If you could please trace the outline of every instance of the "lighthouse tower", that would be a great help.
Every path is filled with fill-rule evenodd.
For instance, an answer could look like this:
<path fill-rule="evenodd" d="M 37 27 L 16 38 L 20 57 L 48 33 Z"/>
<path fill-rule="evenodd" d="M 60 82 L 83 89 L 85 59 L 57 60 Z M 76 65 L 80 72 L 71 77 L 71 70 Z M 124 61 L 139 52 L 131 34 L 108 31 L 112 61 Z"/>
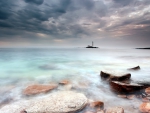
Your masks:
<path fill-rule="evenodd" d="M 92 42 L 92 48 L 94 45 L 93 40 Z"/>

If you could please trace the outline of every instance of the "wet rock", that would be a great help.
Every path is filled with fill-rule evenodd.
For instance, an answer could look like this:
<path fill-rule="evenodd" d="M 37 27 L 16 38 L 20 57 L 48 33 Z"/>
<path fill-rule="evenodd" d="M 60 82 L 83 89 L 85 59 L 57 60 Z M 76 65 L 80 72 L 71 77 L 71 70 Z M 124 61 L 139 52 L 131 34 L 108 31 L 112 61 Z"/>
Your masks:
<path fill-rule="evenodd" d="M 69 113 L 76 112 L 83 109 L 86 105 L 87 103 L 87 99 L 84 94 L 80 93 L 78 93 L 70 91 L 60 91 L 50 94 L 50 95 L 39 98 L 35 98 L 27 101 L 26 102 L 22 101 L 10 104 L 11 105 L 7 105 L 0 109 L 0 113 L 20 113 L 22 111 L 29 113 Z"/>
<path fill-rule="evenodd" d="M 23 92 L 24 95 L 33 95 L 41 93 L 45 93 L 51 90 L 56 88 L 58 86 L 56 84 L 50 85 L 45 85 L 35 84 L 37 85 L 32 85 L 27 87 Z"/>
<path fill-rule="evenodd" d="M 104 107 L 104 103 L 100 101 L 97 101 L 90 103 L 90 107 L 96 107 L 103 108 Z"/>
<path fill-rule="evenodd" d="M 127 95 L 127 99 L 130 99 L 131 100 L 135 98 L 135 95 Z"/>
<path fill-rule="evenodd" d="M 146 102 L 148 103 L 142 103 L 139 108 L 142 113 L 150 113 L 150 102 Z"/>
<path fill-rule="evenodd" d="M 145 89 L 145 93 L 148 94 L 150 94 L 150 87 L 149 87 Z"/>
<path fill-rule="evenodd" d="M 143 85 L 135 84 L 137 83 L 132 83 L 128 84 L 117 81 L 112 81 L 111 80 L 110 85 L 113 91 L 118 92 L 116 93 L 121 93 L 126 94 L 135 92 L 140 90 L 144 88 Z"/>
<path fill-rule="evenodd" d="M 140 66 L 135 66 L 137 67 L 130 68 L 127 70 L 140 70 Z"/>
<path fill-rule="evenodd" d="M 63 81 L 59 82 L 59 84 L 64 85 L 70 84 L 69 83 L 69 81 L 67 80 L 61 80 Z"/>
<path fill-rule="evenodd" d="M 100 75 L 102 80 L 116 81 L 122 81 L 129 80 L 131 78 L 131 74 L 129 73 L 125 74 L 121 74 L 117 75 L 117 76 L 112 74 L 101 71 Z"/>
<path fill-rule="evenodd" d="M 106 110 L 106 113 L 124 113 L 124 109 L 120 107 L 112 107 L 114 108 L 110 108 Z"/>

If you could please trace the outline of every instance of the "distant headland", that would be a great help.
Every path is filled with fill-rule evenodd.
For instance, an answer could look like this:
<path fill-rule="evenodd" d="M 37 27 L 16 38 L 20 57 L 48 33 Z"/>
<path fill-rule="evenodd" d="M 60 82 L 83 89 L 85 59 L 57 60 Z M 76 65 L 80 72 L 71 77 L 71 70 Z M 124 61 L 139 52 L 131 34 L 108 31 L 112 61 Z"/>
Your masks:
<path fill-rule="evenodd" d="M 138 49 L 150 49 L 150 47 L 145 47 L 147 48 L 135 48 Z"/>
<path fill-rule="evenodd" d="M 92 45 L 93 46 L 89 45 L 85 48 L 97 48 L 99 47 L 94 47 L 94 42 L 92 40 Z"/>

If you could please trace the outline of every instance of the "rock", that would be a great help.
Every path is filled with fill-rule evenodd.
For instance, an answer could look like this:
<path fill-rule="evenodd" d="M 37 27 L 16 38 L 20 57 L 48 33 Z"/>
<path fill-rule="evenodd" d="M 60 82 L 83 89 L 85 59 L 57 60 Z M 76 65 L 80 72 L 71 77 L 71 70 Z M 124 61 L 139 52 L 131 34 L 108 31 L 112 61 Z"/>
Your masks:
<path fill-rule="evenodd" d="M 69 83 L 69 81 L 68 80 L 64 80 L 60 82 L 59 83 L 59 84 L 64 85 L 70 84 Z"/>
<path fill-rule="evenodd" d="M 135 92 L 140 90 L 144 88 L 143 85 L 135 84 L 137 83 L 132 83 L 128 84 L 117 81 L 112 81 L 111 80 L 110 85 L 113 91 L 118 92 L 116 93 L 121 93 L 126 94 Z"/>
<path fill-rule="evenodd" d="M 114 108 L 110 108 L 106 110 L 106 113 L 124 113 L 124 109 L 120 107 L 112 107 Z"/>
<path fill-rule="evenodd" d="M 125 95 L 118 95 L 118 97 L 123 98 L 127 98 L 127 96 Z"/>
<path fill-rule="evenodd" d="M 149 87 L 145 89 L 145 93 L 148 94 L 150 94 L 150 87 Z"/>
<path fill-rule="evenodd" d="M 148 103 L 142 103 L 139 108 L 142 113 L 150 113 L 150 102 L 146 102 Z"/>
<path fill-rule="evenodd" d="M 87 99 L 84 94 L 80 93 L 78 93 L 70 91 L 59 91 L 43 97 L 38 98 L 34 98 L 27 101 L 26 102 L 22 101 L 10 104 L 5 106 L 0 109 L 0 113 L 19 113 L 25 111 L 23 112 L 32 113 L 69 113 L 76 112 L 83 109 L 86 105 L 87 103 Z"/>
<path fill-rule="evenodd" d="M 35 104 L 34 104 L 30 107 L 24 110 L 28 111 L 26 112 L 28 113 L 38 113 L 36 112 L 41 113 L 45 112 L 48 113 L 63 113 L 74 112 L 82 109 L 86 106 L 87 102 L 87 98 L 82 94 L 81 93 L 77 93 L 70 91 L 63 91 L 61 92 L 57 92 L 52 94 L 49 98 L 45 98 L 37 101 L 37 103 L 35 100 Z"/>
<path fill-rule="evenodd" d="M 102 80 L 116 81 L 122 81 L 129 80 L 131 78 L 131 74 L 130 73 L 118 75 L 118 76 L 108 73 L 101 71 L 100 75 Z"/>
<path fill-rule="evenodd" d="M 127 95 L 127 98 L 131 100 L 135 98 L 135 95 Z"/>
<path fill-rule="evenodd" d="M 25 100 L 24 101 L 20 101 L 9 104 L 8 104 L 4 106 L 0 109 L 0 113 L 26 113 L 25 108 L 29 107 L 31 105 L 33 105 Z"/>
<path fill-rule="evenodd" d="M 103 108 L 104 107 L 104 103 L 100 101 L 97 101 L 90 103 L 90 107 L 96 107 Z"/>
<path fill-rule="evenodd" d="M 140 70 L 140 66 L 135 66 L 137 67 L 130 68 L 127 70 Z"/>
<path fill-rule="evenodd" d="M 58 86 L 54 84 L 52 85 L 42 85 L 38 84 L 36 85 L 32 85 L 27 87 L 23 92 L 24 95 L 33 95 L 41 93 L 45 93 L 57 87 Z"/>

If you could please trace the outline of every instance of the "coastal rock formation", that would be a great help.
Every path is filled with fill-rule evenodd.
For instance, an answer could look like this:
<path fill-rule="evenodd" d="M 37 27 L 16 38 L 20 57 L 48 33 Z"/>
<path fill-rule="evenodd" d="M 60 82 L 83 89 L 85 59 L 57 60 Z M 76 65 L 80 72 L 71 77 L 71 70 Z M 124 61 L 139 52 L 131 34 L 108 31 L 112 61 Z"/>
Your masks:
<path fill-rule="evenodd" d="M 145 93 L 149 95 L 150 95 L 150 87 L 149 87 L 145 89 Z"/>
<path fill-rule="evenodd" d="M 32 85 L 27 87 L 23 92 L 24 95 L 33 95 L 41 93 L 45 93 L 57 87 L 57 85 L 56 84 L 50 85 L 45 85 L 35 84 L 37 85 Z"/>
<path fill-rule="evenodd" d="M 102 80 L 116 81 L 123 81 L 127 80 L 131 78 L 131 74 L 130 73 L 118 75 L 117 77 L 116 75 L 105 72 L 101 71 L 100 75 Z"/>
<path fill-rule="evenodd" d="M 140 70 L 140 66 L 135 66 L 137 67 L 130 68 L 127 70 Z"/>
<path fill-rule="evenodd" d="M 112 107 L 114 108 L 110 108 L 106 110 L 106 113 L 124 113 L 124 109 L 120 107 Z"/>
<path fill-rule="evenodd" d="M 150 113 L 150 102 L 146 102 L 148 103 L 142 103 L 139 108 L 142 113 Z"/>
<path fill-rule="evenodd" d="M 39 98 L 34 99 L 26 101 L 22 101 L 10 104 L 11 105 L 7 105 L 0 109 L 0 113 L 18 113 L 22 112 L 29 113 L 64 113 L 77 112 L 77 111 L 82 109 L 86 106 L 87 102 L 87 99 L 84 94 L 80 93 L 78 93 L 70 91 L 60 91 L 58 92 L 53 93 L 50 95 L 45 97 Z"/>
<path fill-rule="evenodd" d="M 134 83 L 128 83 L 130 84 L 120 82 L 118 81 L 112 81 L 111 80 L 110 85 L 113 91 L 114 91 L 118 93 L 124 93 L 122 94 L 127 93 L 132 93 L 136 91 L 138 91 L 144 88 L 144 87 L 145 86 Z"/>

